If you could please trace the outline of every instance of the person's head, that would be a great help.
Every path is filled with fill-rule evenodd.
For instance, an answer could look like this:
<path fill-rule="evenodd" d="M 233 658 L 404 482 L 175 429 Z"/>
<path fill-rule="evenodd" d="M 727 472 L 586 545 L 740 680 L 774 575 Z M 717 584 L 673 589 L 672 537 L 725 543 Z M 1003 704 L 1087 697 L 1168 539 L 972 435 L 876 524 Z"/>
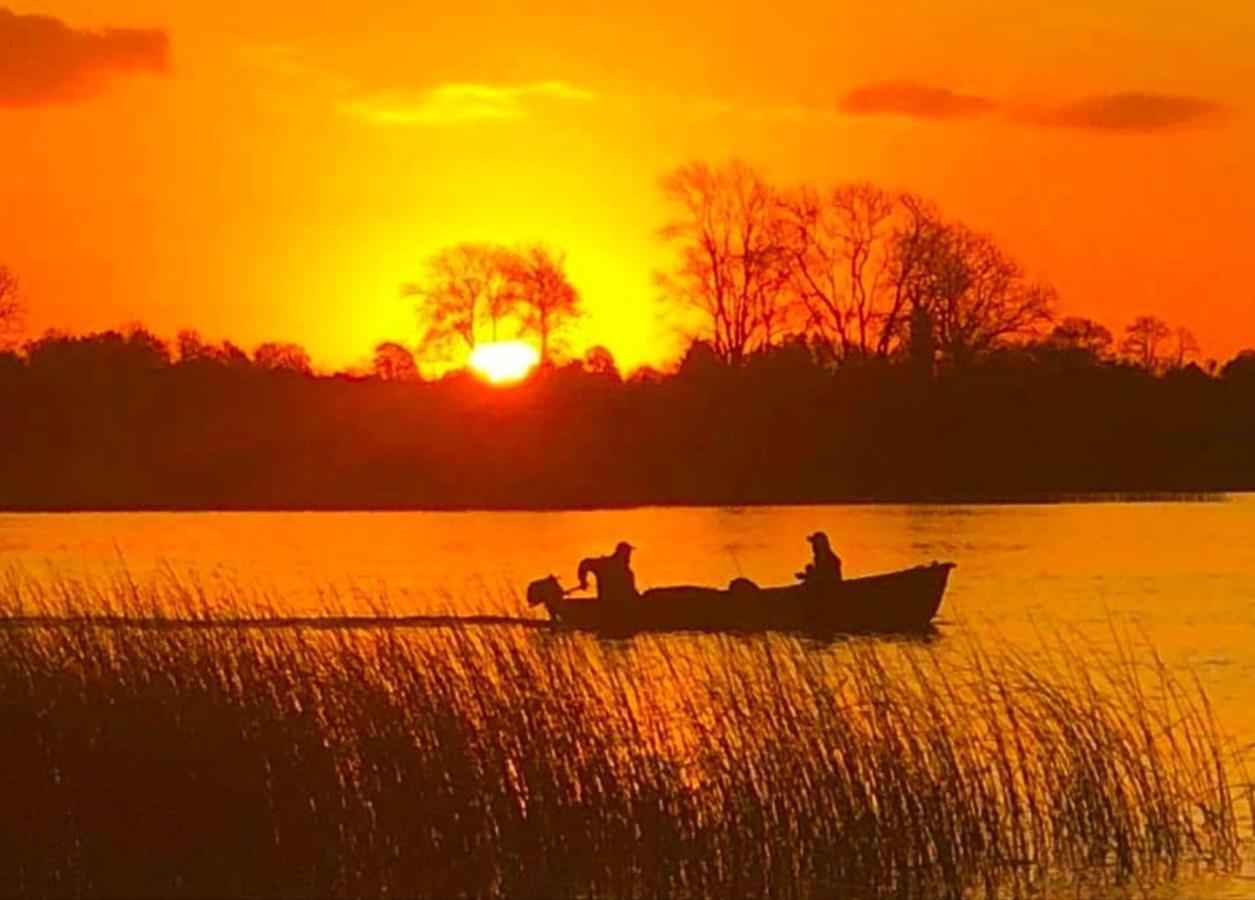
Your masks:
<path fill-rule="evenodd" d="M 809 536 L 808 540 L 816 551 L 829 549 L 830 547 L 828 536 L 824 532 L 820 531 Z"/>
<path fill-rule="evenodd" d="M 614 555 L 625 560 L 629 560 L 634 547 L 626 542 L 622 541 L 617 544 Z"/>

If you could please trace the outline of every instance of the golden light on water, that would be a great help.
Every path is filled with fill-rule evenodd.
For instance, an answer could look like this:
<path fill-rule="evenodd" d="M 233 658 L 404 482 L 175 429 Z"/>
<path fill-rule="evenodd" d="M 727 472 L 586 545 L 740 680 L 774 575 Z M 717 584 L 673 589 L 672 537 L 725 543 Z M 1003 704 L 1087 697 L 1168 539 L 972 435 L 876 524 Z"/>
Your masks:
<path fill-rule="evenodd" d="M 472 353 L 469 360 L 471 367 L 492 384 L 504 384 L 522 380 L 539 362 L 539 352 L 531 345 L 522 341 L 505 341 L 478 345 Z"/>

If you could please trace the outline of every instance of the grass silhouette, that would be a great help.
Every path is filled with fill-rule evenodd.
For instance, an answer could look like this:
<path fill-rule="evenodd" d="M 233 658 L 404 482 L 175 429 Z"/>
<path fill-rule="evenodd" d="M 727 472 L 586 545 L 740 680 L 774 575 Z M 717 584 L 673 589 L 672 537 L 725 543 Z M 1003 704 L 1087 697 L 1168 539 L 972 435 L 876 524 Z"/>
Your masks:
<path fill-rule="evenodd" d="M 862 641 L 823 647 L 783 635 L 650 637 L 619 643 L 516 627 L 377 628 L 183 627 L 168 604 L 127 581 L 96 589 L 112 593 L 109 621 L 54 619 L 97 602 L 72 580 L 36 597 L 10 576 L 0 605 L 27 618 L 0 625 L 0 891 L 3 896 L 705 896 L 963 895 L 1152 884 L 1195 866 L 1222 871 L 1236 866 L 1241 842 L 1232 785 L 1239 779 L 1200 686 L 1178 679 L 1151 654 L 1126 648 L 1100 659 L 1053 638 L 1031 657 L 951 637 L 947 647 Z M 189 595 L 184 617 L 213 625 L 213 610 Z M 151 617 L 160 610 L 168 627 L 132 627 L 122 619 Z"/>

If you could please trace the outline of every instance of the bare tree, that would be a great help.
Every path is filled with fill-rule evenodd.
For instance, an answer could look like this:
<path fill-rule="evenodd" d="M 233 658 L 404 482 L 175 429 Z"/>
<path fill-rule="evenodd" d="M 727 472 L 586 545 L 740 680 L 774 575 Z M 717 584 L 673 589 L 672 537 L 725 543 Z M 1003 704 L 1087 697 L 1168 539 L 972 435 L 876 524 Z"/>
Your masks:
<path fill-rule="evenodd" d="M 1188 362 L 1197 356 L 1200 350 L 1199 344 L 1191 331 L 1184 327 L 1179 327 L 1173 330 L 1172 339 L 1173 346 L 1172 359 L 1173 368 L 1180 369 L 1184 368 Z"/>
<path fill-rule="evenodd" d="M 524 333 L 533 333 L 538 338 L 541 362 L 550 362 L 554 339 L 562 330 L 580 315 L 580 295 L 569 281 L 565 272 L 564 258 L 539 245 L 532 245 L 510 255 L 504 259 L 509 268 L 510 291 L 515 303 Z"/>
<path fill-rule="evenodd" d="M 889 270 L 890 295 L 881 324 L 877 350 L 878 355 L 887 356 L 896 349 L 905 347 L 911 356 L 932 358 L 935 342 L 931 300 L 938 287 L 938 275 L 944 270 L 946 226 L 935 206 L 925 199 L 908 193 L 898 195 L 899 221 L 890 239 Z"/>
<path fill-rule="evenodd" d="M 921 321 L 924 311 L 935 333 L 936 342 L 945 360 L 961 366 L 978 355 L 1013 340 L 1034 336 L 1049 322 L 1056 295 L 1051 287 L 1031 281 L 1017 262 L 1006 254 L 992 239 L 961 224 L 943 222 L 921 215 L 897 241 L 899 257 L 896 277 L 899 289 L 909 302 L 914 321 Z"/>
<path fill-rule="evenodd" d="M 423 331 L 422 346 L 426 349 L 444 347 L 451 342 L 464 344 L 468 351 L 476 347 L 485 328 L 491 341 L 498 340 L 501 324 L 515 308 L 516 298 L 510 274 L 511 252 L 501 246 L 467 243 L 444 249 L 428 260 L 425 281 L 404 286 L 403 296 L 418 298 L 416 309 Z"/>
<path fill-rule="evenodd" d="M 409 382 L 419 380 L 419 371 L 413 354 L 401 344 L 394 342 L 382 342 L 376 346 L 372 366 L 372 372 L 379 380 L 398 382 Z"/>
<path fill-rule="evenodd" d="M 21 296 L 19 279 L 10 269 L 0 265 L 0 349 L 10 345 L 22 331 L 25 315 L 25 306 Z"/>
<path fill-rule="evenodd" d="M 1036 336 L 1049 321 L 1057 298 L 1052 287 L 1030 280 L 1018 262 L 1010 257 L 989 237 L 957 225 L 954 236 L 966 282 L 964 292 L 946 297 L 947 302 L 937 313 L 942 348 L 953 361 L 961 362 L 1010 340 Z"/>
<path fill-rule="evenodd" d="M 1120 348 L 1122 355 L 1127 359 L 1145 370 L 1153 372 L 1159 369 L 1164 361 L 1161 356 L 1160 349 L 1163 344 L 1171 335 L 1171 328 L 1162 320 L 1154 316 L 1144 315 L 1137 318 L 1125 328 L 1125 336 Z"/>
<path fill-rule="evenodd" d="M 700 311 L 705 316 L 713 350 L 726 361 L 739 362 L 750 352 L 772 344 L 784 331 L 790 312 L 788 285 L 791 269 L 776 192 L 756 171 L 736 159 L 715 169 L 701 162 L 684 166 L 662 178 L 661 188 L 675 215 L 663 228 L 660 236 L 678 249 L 678 258 L 670 271 L 657 274 L 657 281 L 667 296 Z"/>
<path fill-rule="evenodd" d="M 807 186 L 792 191 L 781 200 L 791 266 L 792 285 L 805 311 L 808 330 L 840 357 L 888 352 L 887 342 L 881 342 L 881 330 L 889 316 L 893 298 L 891 271 L 896 205 L 895 197 L 865 182 L 839 186 L 824 195 Z"/>

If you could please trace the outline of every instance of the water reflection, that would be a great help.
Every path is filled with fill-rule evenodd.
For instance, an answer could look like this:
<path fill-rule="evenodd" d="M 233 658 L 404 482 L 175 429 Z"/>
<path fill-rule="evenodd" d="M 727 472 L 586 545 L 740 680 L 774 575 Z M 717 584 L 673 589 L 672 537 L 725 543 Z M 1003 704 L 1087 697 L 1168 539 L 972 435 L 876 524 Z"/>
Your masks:
<path fill-rule="evenodd" d="M 240 611 L 277 609 L 286 614 L 309 614 L 330 606 L 347 614 L 371 614 L 381 607 L 397 614 L 527 614 L 518 595 L 521 585 L 552 571 L 570 582 L 577 560 L 626 538 L 638 547 L 634 562 L 641 588 L 675 584 L 725 585 L 736 576 L 749 577 L 761 585 L 788 584 L 810 554 L 804 536 L 823 529 L 831 536 L 849 577 L 899 569 L 940 558 L 958 561 L 939 619 L 941 640 L 971 632 L 1032 647 L 1042 621 L 1082 630 L 1098 647 L 1109 641 L 1111 622 L 1140 631 L 1173 663 L 1197 666 L 1227 718 L 1255 738 L 1255 552 L 1255 496 L 1237 496 L 1222 502 L 1181 502 L 958 506 L 845 506 L 652 509 L 542 513 L 267 513 L 0 515 L 0 567 L 18 565 L 39 577 L 68 571 L 103 579 L 123 562 L 132 577 L 187 578 L 188 571 L 230 596 Z"/>

